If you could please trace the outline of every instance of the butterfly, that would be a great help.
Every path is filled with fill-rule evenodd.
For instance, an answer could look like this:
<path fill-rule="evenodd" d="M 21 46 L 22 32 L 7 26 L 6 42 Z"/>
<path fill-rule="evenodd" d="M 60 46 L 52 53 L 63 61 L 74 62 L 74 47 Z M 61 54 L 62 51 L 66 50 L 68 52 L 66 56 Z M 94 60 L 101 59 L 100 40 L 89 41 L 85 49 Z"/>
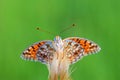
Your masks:
<path fill-rule="evenodd" d="M 90 54 L 94 54 L 100 51 L 101 49 L 97 44 L 92 41 L 89 40 L 84 38 L 74 37 L 69 37 L 65 39 L 61 40 L 63 39 L 59 36 L 56 36 L 53 41 L 51 40 L 44 40 L 36 43 L 29 47 L 23 52 L 21 56 L 23 57 L 21 58 L 28 60 L 32 60 L 39 61 L 45 64 L 47 64 L 51 62 L 52 62 L 53 59 L 55 54 L 59 55 L 63 55 L 63 57 L 66 57 L 68 61 L 72 64 L 80 60 L 81 58 L 82 60 L 82 57 Z M 64 55 L 62 54 L 63 52 L 64 54 Z"/>

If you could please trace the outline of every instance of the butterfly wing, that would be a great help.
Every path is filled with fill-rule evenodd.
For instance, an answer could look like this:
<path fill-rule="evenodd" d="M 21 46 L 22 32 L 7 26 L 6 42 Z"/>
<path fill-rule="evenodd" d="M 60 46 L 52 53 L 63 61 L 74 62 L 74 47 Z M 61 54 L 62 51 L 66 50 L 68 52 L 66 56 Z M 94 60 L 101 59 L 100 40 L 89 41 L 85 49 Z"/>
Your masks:
<path fill-rule="evenodd" d="M 39 61 L 43 63 L 48 63 L 48 61 L 52 59 L 54 51 L 55 51 L 52 45 L 52 41 L 43 41 L 36 43 L 31 46 L 22 53 L 22 58 L 28 60 L 32 60 Z"/>
<path fill-rule="evenodd" d="M 65 47 L 64 52 L 67 54 L 68 58 L 72 64 L 73 63 L 76 62 L 84 56 L 88 54 L 93 54 L 99 51 L 100 51 L 100 47 L 95 43 L 89 40 L 83 38 L 75 37 L 70 37 L 72 38 L 67 38 L 63 40 L 65 44 Z"/>

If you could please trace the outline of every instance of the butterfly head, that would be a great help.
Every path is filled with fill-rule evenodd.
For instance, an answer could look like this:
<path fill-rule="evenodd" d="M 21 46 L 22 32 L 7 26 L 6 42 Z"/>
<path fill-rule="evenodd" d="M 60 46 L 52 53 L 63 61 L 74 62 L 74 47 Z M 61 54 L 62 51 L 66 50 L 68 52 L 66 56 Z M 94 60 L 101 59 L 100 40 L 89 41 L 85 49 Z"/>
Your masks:
<path fill-rule="evenodd" d="M 63 42 L 61 37 L 60 36 L 56 36 L 54 39 L 54 46 L 56 50 L 63 50 Z"/>

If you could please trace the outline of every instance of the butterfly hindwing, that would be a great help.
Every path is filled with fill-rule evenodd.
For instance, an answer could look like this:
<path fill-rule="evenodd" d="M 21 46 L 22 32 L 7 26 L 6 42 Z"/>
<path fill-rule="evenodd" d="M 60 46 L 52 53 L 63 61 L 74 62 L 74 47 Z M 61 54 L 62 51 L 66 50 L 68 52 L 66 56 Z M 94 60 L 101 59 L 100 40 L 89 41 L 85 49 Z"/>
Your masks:
<path fill-rule="evenodd" d="M 67 39 L 63 40 L 64 42 L 64 52 L 67 56 L 71 64 L 72 63 L 73 63 L 77 61 L 82 58 L 84 49 L 80 46 L 81 45 L 71 40 Z"/>
<path fill-rule="evenodd" d="M 53 58 L 53 54 L 55 53 L 55 50 L 53 46 L 52 41 L 49 41 L 47 42 L 43 45 L 39 47 L 38 51 L 36 57 L 37 55 L 38 61 L 39 61 L 43 63 L 50 63 L 51 62 Z"/>

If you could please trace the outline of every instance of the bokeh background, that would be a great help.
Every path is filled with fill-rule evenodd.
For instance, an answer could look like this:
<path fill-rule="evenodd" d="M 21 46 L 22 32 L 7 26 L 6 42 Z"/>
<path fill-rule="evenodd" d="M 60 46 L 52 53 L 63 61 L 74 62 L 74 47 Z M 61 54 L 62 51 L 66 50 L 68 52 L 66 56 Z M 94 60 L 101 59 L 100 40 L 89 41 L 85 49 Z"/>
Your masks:
<path fill-rule="evenodd" d="M 36 29 L 37 25 L 38 26 L 43 29 L 54 33 L 55 35 L 59 35 L 63 38 L 74 36 L 83 37 L 92 40 L 100 45 L 102 49 L 98 54 L 85 57 L 81 60 L 70 67 L 75 71 L 71 74 L 73 80 L 120 80 L 120 25 L 120 1 L 118 0 L 0 0 L 0 80 L 48 80 L 48 71 L 45 65 L 42 64 L 38 62 L 25 61 L 20 58 L 21 53 L 29 46 L 34 43 L 43 40 L 53 40 L 54 36 L 44 32 L 38 31 Z M 76 25 L 76 27 L 70 29 L 60 34 L 58 33 L 67 27 L 71 26 L 74 22 Z"/>

